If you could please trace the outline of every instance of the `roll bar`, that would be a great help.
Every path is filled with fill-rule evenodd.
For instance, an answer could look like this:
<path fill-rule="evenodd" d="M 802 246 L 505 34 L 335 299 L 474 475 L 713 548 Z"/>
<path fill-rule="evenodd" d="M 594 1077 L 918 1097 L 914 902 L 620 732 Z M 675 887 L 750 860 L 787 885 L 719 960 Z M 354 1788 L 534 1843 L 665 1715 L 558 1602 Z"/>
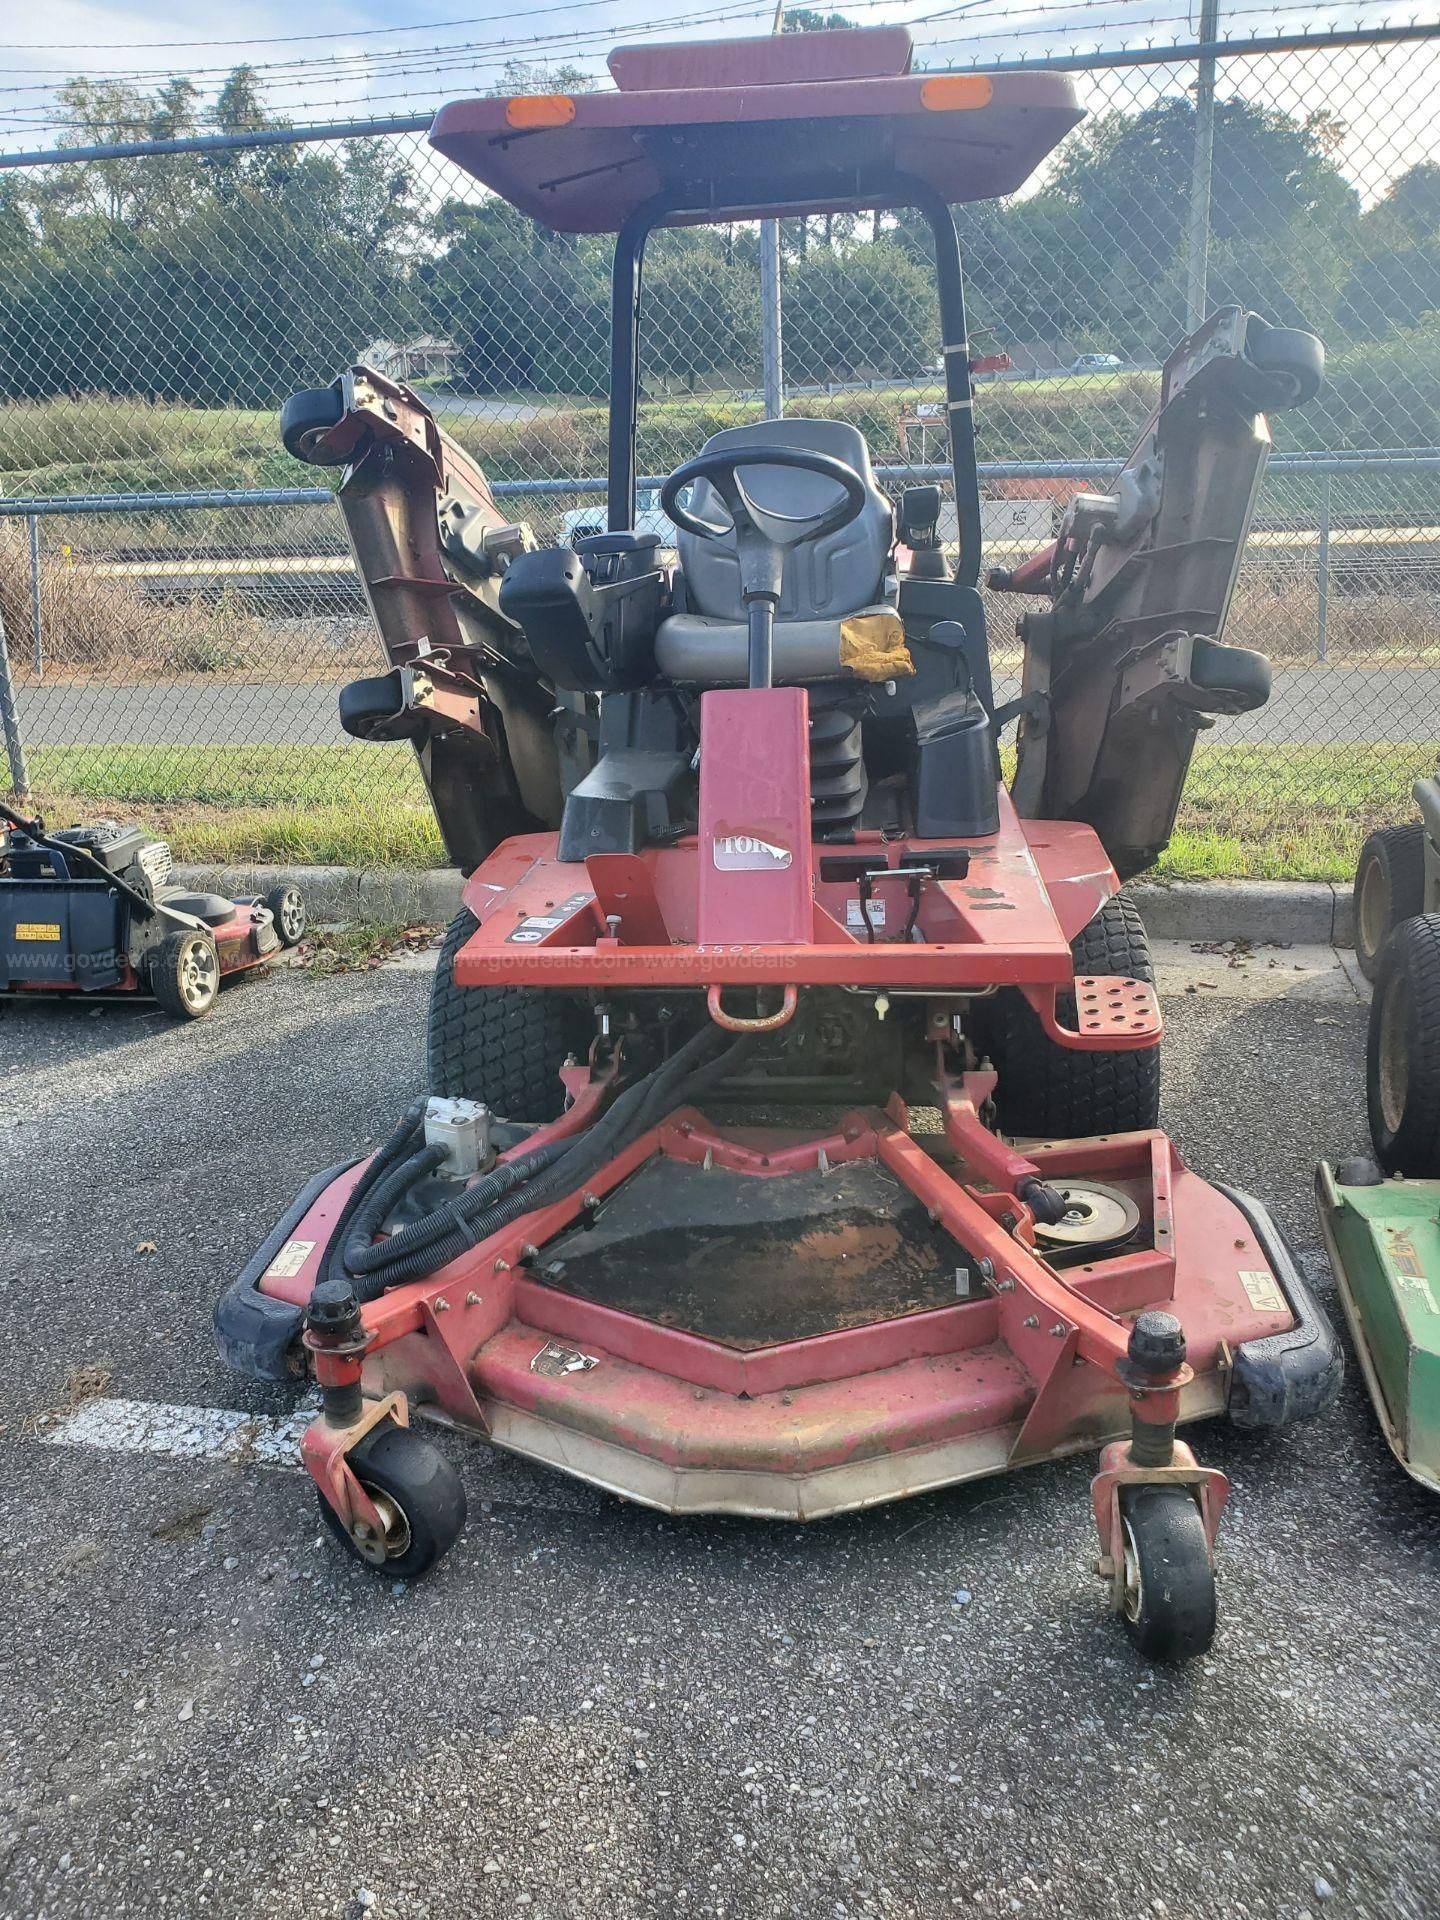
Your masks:
<path fill-rule="evenodd" d="M 895 173 L 857 185 L 857 204 L 882 211 L 911 207 L 925 216 L 934 240 L 951 458 L 960 547 L 956 578 L 962 585 L 978 585 L 981 553 L 981 522 L 962 265 L 956 228 L 948 205 L 940 194 L 915 176 Z M 693 195 L 665 191 L 638 208 L 618 231 L 613 263 L 607 518 L 611 532 L 631 529 L 635 519 L 635 456 L 639 391 L 638 344 L 645 245 L 653 231 L 701 211 Z M 759 219 L 794 215 L 793 197 L 789 201 L 747 205 L 739 215 L 727 207 L 727 217 Z"/>

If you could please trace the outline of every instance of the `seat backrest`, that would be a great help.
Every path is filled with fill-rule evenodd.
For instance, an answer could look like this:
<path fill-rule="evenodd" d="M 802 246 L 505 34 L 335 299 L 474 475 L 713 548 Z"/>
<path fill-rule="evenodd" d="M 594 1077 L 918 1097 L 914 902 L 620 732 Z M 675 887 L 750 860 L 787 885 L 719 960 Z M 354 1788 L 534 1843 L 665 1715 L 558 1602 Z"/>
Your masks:
<path fill-rule="evenodd" d="M 805 541 L 786 556 L 778 619 L 840 618 L 879 601 L 886 562 L 894 538 L 892 506 L 874 484 L 867 441 L 856 427 L 839 420 L 789 418 L 722 430 L 705 442 L 704 452 L 768 444 L 802 448 L 839 458 L 856 469 L 866 482 L 868 498 L 859 516 L 844 528 L 818 541 Z M 696 612 L 714 619 L 744 621 L 738 561 L 733 537 L 711 541 L 680 531 L 676 539 L 689 605 Z M 740 468 L 744 488 L 758 506 L 791 515 L 821 514 L 840 496 L 840 487 L 824 477 L 777 467 Z M 718 523 L 729 519 L 724 506 L 708 482 L 695 485 L 690 508 L 700 517 Z"/>

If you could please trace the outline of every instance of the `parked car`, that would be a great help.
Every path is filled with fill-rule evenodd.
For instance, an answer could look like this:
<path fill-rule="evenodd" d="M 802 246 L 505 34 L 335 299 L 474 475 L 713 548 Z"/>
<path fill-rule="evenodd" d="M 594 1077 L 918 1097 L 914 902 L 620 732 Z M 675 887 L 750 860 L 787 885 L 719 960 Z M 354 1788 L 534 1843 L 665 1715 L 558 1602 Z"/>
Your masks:
<path fill-rule="evenodd" d="M 677 530 L 660 508 L 658 488 L 639 487 L 636 496 L 635 531 L 642 533 L 652 533 L 658 536 L 662 548 L 675 548 Z M 562 544 L 573 545 L 575 539 L 605 531 L 606 517 L 603 501 L 565 512 L 562 523 Z"/>
<path fill-rule="evenodd" d="M 1067 370 L 1070 374 L 1080 374 L 1117 371 L 1123 367 L 1124 362 L 1114 354 L 1100 353 L 1086 353 L 1078 356 L 1071 364 Z"/>

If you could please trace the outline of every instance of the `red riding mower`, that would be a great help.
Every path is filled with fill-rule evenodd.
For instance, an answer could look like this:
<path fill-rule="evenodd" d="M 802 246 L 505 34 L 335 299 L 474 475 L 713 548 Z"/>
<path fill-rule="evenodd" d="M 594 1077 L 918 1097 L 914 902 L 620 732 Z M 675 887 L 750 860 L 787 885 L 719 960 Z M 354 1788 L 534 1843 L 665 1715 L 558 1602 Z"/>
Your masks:
<path fill-rule="evenodd" d="M 407 1424 L 421 1412 L 662 1511 L 812 1519 L 1095 1447 L 1100 1569 L 1135 1641 L 1152 1656 L 1195 1654 L 1214 1632 L 1213 1544 L 1228 1484 L 1175 1437 L 1176 1422 L 1224 1414 L 1245 1427 L 1277 1426 L 1325 1407 L 1339 1379 L 1334 1338 L 1262 1205 L 1191 1173 L 1157 1123 L 1161 1023 L 1141 921 L 1117 888 L 1165 846 L 1197 730 L 1268 697 L 1268 663 L 1219 639 L 1269 439 L 1263 414 L 1309 398 L 1321 381 L 1320 343 L 1229 308 L 1171 354 L 1159 406 L 1110 494 L 1077 497 L 1054 549 L 995 584 L 1030 593 L 1022 695 L 996 713 L 979 591 L 980 517 L 960 255 L 948 205 L 1014 191 L 1081 115 L 1064 75 L 913 75 L 900 29 L 616 51 L 614 93 L 460 102 L 439 113 L 431 143 L 526 213 L 560 231 L 616 230 L 607 532 L 548 550 L 499 515 L 483 474 L 408 389 L 361 368 L 286 405 L 282 437 L 302 459 L 346 466 L 338 494 L 392 669 L 341 696 L 352 735 L 413 742 L 465 894 L 439 961 L 428 1040 L 432 1088 L 376 1155 L 310 1182 L 217 1309 L 226 1358 L 264 1380 L 312 1368 L 325 1402 L 302 1447 L 334 1533 L 367 1563 L 408 1578 L 449 1548 L 465 1515 L 458 1477 Z M 633 528 L 641 260 L 647 234 L 662 226 L 908 206 L 934 233 L 960 558 L 946 560 L 938 487 L 881 493 L 862 433 L 838 419 L 777 418 L 723 430 L 660 484 L 679 565 Z M 1019 719 L 1019 766 L 1010 792 L 1000 784 L 996 736 Z"/>

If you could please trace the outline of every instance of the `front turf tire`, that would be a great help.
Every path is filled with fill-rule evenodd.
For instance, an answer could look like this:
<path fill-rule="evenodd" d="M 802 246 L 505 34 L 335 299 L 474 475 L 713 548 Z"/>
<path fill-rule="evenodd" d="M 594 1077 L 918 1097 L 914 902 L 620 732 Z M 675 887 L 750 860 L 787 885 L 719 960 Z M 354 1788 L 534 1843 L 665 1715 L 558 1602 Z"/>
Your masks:
<path fill-rule="evenodd" d="M 572 995 L 528 987 L 458 987 L 453 976 L 456 954 L 477 930 L 478 920 L 463 906 L 453 919 L 442 944 L 432 990 L 427 1031 L 429 1089 L 438 1096 L 482 1101 L 504 1119 L 535 1123 L 553 1121 L 564 1109 L 564 1092 L 558 1073 L 569 1055 L 583 1056 L 589 1043 L 588 1009 Z"/>
<path fill-rule="evenodd" d="M 1132 1051 L 1083 1051 L 1064 1047 L 1049 1038 L 1023 994 L 1010 987 L 995 996 L 993 1016 L 984 1029 L 984 1041 L 999 1073 L 995 1099 L 1001 1131 L 1016 1138 L 1063 1139 L 1150 1129 L 1158 1126 L 1160 1087 L 1159 1045 Z M 1124 894 L 1112 896 L 1070 945 L 1076 975 L 1120 975 L 1153 984 L 1154 972 L 1141 915 Z M 1061 1022 L 1075 1022 L 1074 996 L 1059 996 L 1056 1007 Z"/>

